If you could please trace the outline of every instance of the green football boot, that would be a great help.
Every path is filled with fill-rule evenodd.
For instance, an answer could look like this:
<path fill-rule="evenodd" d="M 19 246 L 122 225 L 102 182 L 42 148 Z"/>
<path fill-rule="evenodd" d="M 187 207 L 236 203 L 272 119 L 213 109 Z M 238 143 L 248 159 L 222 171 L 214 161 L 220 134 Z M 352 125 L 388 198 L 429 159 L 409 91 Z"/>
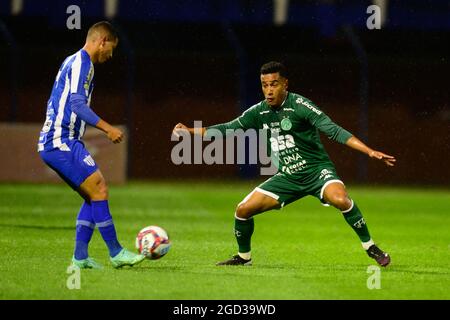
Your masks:
<path fill-rule="evenodd" d="M 85 259 L 79 260 L 77 260 L 73 255 L 72 260 L 72 265 L 73 265 L 81 269 L 102 269 L 103 267 L 93 259 L 89 257 Z"/>
<path fill-rule="evenodd" d="M 125 266 L 133 266 L 138 264 L 144 260 L 145 256 L 144 255 L 136 254 L 124 248 L 115 256 L 110 258 L 110 260 L 114 268 L 119 268 Z"/>

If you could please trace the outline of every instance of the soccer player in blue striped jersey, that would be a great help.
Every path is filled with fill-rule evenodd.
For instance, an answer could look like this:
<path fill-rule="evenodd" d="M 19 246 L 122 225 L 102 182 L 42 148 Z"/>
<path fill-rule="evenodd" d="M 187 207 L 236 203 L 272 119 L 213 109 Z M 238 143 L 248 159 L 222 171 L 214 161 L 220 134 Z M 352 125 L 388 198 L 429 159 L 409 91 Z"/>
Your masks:
<path fill-rule="evenodd" d="M 112 265 L 116 268 L 126 265 L 135 265 L 143 260 L 144 256 L 133 253 L 122 247 L 118 241 L 114 224 L 108 207 L 108 190 L 106 182 L 100 170 L 82 142 L 82 138 L 87 124 L 92 126 L 104 132 L 113 143 L 120 143 L 124 137 L 122 131 L 103 120 L 90 108 L 91 97 L 93 89 L 94 64 L 103 63 L 110 59 L 118 43 L 118 37 L 112 25 L 104 20 L 93 25 L 88 31 L 84 47 L 64 60 L 57 74 L 51 94 L 47 104 L 46 120 L 40 133 L 38 145 L 38 151 L 43 161 L 51 168 L 84 199 L 76 221 L 76 238 L 74 254 L 72 258 L 72 264 L 80 268 L 102 268 L 99 264 L 88 255 L 88 246 L 95 228 L 98 227 L 100 233 L 108 248 Z"/>

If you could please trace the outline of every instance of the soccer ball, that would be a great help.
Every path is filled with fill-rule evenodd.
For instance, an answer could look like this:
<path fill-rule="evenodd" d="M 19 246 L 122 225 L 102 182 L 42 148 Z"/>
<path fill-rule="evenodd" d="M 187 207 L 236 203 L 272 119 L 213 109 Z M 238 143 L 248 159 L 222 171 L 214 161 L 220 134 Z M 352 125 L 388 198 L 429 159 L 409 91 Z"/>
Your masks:
<path fill-rule="evenodd" d="M 170 250 L 171 244 L 169 237 L 166 231 L 160 227 L 156 226 L 149 226 L 140 230 L 136 238 L 136 247 L 139 253 L 143 255 L 149 259 L 158 259 L 164 256 Z"/>

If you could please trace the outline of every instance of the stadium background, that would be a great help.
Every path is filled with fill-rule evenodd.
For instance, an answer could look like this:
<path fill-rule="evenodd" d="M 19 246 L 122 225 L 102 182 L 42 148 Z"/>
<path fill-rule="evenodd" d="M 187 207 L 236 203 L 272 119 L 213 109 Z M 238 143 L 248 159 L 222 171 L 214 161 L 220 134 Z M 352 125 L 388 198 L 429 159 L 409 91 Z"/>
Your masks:
<path fill-rule="evenodd" d="M 262 0 L 204 1 L 200 0 L 182 1 L 0 1 L 0 44 L 0 121 L 8 123 L 43 123 L 46 103 L 57 69 L 64 58 L 81 47 L 88 27 L 95 21 L 108 18 L 119 28 L 120 44 L 113 60 L 96 68 L 95 90 L 92 105 L 98 114 L 110 122 L 128 126 L 127 179 L 236 178 L 255 178 L 258 173 L 254 166 L 220 165 L 206 165 L 174 166 L 170 159 L 170 152 L 175 143 L 170 141 L 171 128 L 179 121 L 192 126 L 194 120 L 202 120 L 205 125 L 228 121 L 262 98 L 259 82 L 259 66 L 270 59 L 284 61 L 290 72 L 290 90 L 302 94 L 315 102 L 336 122 L 356 135 L 373 147 L 398 157 L 397 167 L 393 170 L 330 141 L 322 139 L 341 176 L 348 182 L 386 184 L 428 184 L 448 185 L 450 170 L 444 165 L 449 153 L 449 126 L 450 118 L 448 76 L 450 72 L 448 43 L 450 27 L 450 5 L 448 1 L 276 1 Z M 381 30 L 367 30 L 367 7 L 374 3 L 382 5 L 385 20 Z M 81 8 L 81 30 L 69 30 L 65 24 L 71 14 L 66 12 L 67 7 L 74 4 Z M 276 22 L 276 4 L 287 3 L 285 17 Z M 30 157 L 38 156 L 30 149 Z"/>

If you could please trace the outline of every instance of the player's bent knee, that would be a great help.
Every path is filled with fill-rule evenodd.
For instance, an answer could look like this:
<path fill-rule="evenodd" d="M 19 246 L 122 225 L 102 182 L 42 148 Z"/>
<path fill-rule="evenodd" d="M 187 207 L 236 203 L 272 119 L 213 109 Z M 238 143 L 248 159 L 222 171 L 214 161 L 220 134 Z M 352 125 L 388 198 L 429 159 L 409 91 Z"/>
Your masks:
<path fill-rule="evenodd" d="M 102 200 L 107 200 L 108 198 L 108 187 L 105 181 L 104 180 L 99 184 L 98 185 L 97 191 L 96 193 L 97 197 L 101 199 Z"/>
<path fill-rule="evenodd" d="M 104 180 L 102 176 L 100 179 L 96 181 L 95 185 L 91 188 L 89 193 L 88 194 L 91 200 L 94 201 L 98 201 L 107 200 L 108 198 L 108 187 L 105 180 Z"/>
<path fill-rule="evenodd" d="M 255 210 L 254 210 L 246 203 L 242 203 L 238 205 L 236 209 L 236 217 L 243 219 L 249 219 L 255 214 L 256 214 Z"/>
<path fill-rule="evenodd" d="M 351 201 L 346 194 L 339 194 L 338 195 L 334 195 L 330 200 L 330 204 L 337 208 L 341 210 L 347 210 L 351 205 Z"/>

